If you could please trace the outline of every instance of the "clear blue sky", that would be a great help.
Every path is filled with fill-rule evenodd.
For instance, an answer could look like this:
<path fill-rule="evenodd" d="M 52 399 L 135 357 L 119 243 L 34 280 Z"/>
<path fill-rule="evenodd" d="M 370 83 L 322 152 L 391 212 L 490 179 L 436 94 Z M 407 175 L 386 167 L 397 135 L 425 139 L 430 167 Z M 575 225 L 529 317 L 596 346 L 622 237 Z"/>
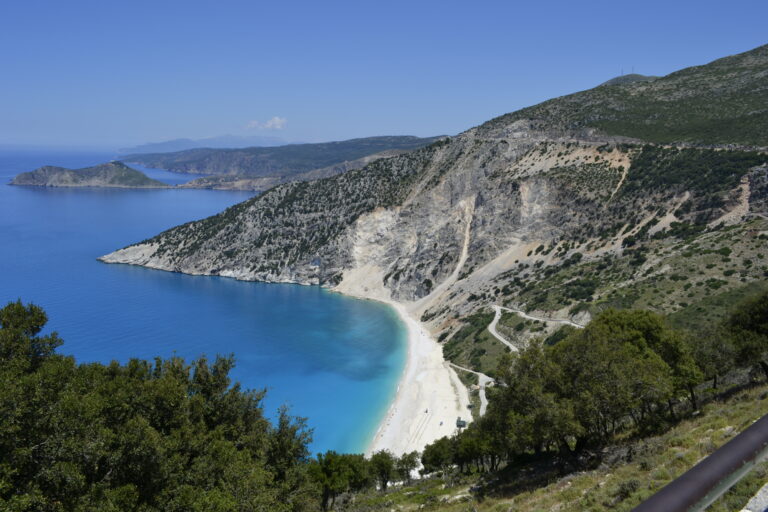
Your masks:
<path fill-rule="evenodd" d="M 0 3 L 0 144 L 118 146 L 183 137 L 197 138 L 226 134 L 278 136 L 286 140 L 321 141 L 384 134 L 454 134 L 503 113 L 595 85 L 625 71 L 660 75 L 768 43 L 768 1 L 532 1 L 349 1 L 150 1 L 11 0 Z"/>

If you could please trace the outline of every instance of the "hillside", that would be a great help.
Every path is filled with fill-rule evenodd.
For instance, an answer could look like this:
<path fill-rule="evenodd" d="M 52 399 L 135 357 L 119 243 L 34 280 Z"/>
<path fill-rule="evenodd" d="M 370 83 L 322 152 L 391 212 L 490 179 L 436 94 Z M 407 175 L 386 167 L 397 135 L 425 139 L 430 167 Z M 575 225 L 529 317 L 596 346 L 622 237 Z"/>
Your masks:
<path fill-rule="evenodd" d="M 274 177 L 283 178 L 359 159 L 382 151 L 395 150 L 407 151 L 428 145 L 438 138 L 422 138 L 407 136 L 384 136 L 355 139 L 335 142 L 308 144 L 293 144 L 271 147 L 254 147 L 239 149 L 222 149 L 200 148 L 171 153 L 137 154 L 128 155 L 124 158 L 127 162 L 184 173 L 237 175 L 251 178 Z"/>
<path fill-rule="evenodd" d="M 124 188 L 165 188 L 169 185 L 150 178 L 141 172 L 131 168 L 119 161 L 114 161 L 96 166 L 79 169 L 70 169 L 53 166 L 45 166 L 32 171 L 19 174 L 11 181 L 11 185 L 39 186 L 52 187 L 101 187 Z"/>
<path fill-rule="evenodd" d="M 669 431 L 641 439 L 630 439 L 625 446 L 619 443 L 606 448 L 603 460 L 574 472 L 563 471 L 556 465 L 533 464 L 507 468 L 501 472 L 489 475 L 466 475 L 424 479 L 385 494 L 373 491 L 354 496 L 342 510 L 355 511 L 403 511 L 432 510 L 444 512 L 463 512 L 470 510 L 481 512 L 516 511 L 545 511 L 556 510 L 566 512 L 599 511 L 629 511 L 683 473 L 698 461 L 709 455 L 757 420 L 768 405 L 768 387 L 762 384 L 753 388 L 729 393 L 703 407 L 700 413 L 673 426 Z M 768 462 L 764 461 L 706 510 L 713 512 L 743 511 L 749 500 L 765 483 L 768 476 Z"/>
<path fill-rule="evenodd" d="M 210 218 L 182 225 L 102 258 L 106 262 L 128 263 L 187 273 L 229 276 L 239 279 L 320 284 L 350 294 L 403 301 L 445 345 L 444 352 L 455 363 L 491 374 L 504 350 L 494 337 L 461 339 L 462 328 L 473 323 L 474 315 L 487 315 L 494 304 L 538 312 L 539 318 L 574 318 L 582 322 L 605 307 L 641 307 L 674 314 L 692 323 L 705 316 L 703 304 L 766 280 L 765 241 L 768 236 L 768 158 L 764 149 L 740 147 L 744 144 L 766 144 L 764 124 L 767 91 L 768 46 L 682 71 L 652 81 L 603 86 L 502 116 L 452 138 L 333 177 L 310 182 L 283 184 Z M 499 326 L 511 337 L 554 331 L 549 322 L 520 321 L 505 316 Z M 714 139 L 706 136 L 715 117 L 726 129 Z M 658 112 L 658 124 L 646 123 L 640 112 Z M 691 142 L 729 144 L 718 148 L 692 147 Z M 641 130 L 656 129 L 643 141 Z"/>
<path fill-rule="evenodd" d="M 731 144 L 768 146 L 768 44 L 744 53 L 720 59 L 706 65 L 688 68 L 649 82 L 635 81 L 610 87 L 600 87 L 555 99 L 491 120 L 482 127 L 489 132 L 519 120 L 536 120 L 539 127 L 560 130 L 578 130 L 587 127 L 595 128 L 606 134 L 636 138 L 657 143 Z"/>
<path fill-rule="evenodd" d="M 634 74 L 621 75 L 605 82 L 600 85 L 605 86 L 622 85 L 630 83 L 639 82 L 645 82 L 652 81 L 658 78 L 657 76 L 649 76 L 638 74 Z"/>
<path fill-rule="evenodd" d="M 181 186 L 183 188 L 221 189 L 226 190 L 244 190 L 263 191 L 283 183 L 297 181 L 312 181 L 317 179 L 329 177 L 355 169 L 360 169 L 372 161 L 382 158 L 387 158 L 407 152 L 404 150 L 387 150 L 357 158 L 353 160 L 348 160 L 328 166 L 294 174 L 280 175 L 270 175 L 259 177 L 252 177 L 236 174 L 214 175 L 197 178 Z"/>

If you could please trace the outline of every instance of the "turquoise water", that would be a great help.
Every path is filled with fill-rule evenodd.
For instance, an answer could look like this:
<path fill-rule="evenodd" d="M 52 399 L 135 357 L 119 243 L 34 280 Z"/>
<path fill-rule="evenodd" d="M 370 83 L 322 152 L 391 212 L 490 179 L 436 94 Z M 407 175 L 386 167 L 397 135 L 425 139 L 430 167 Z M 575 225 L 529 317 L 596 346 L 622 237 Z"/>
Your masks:
<path fill-rule="evenodd" d="M 203 355 L 234 354 L 237 362 L 232 376 L 247 388 L 269 388 L 264 407 L 270 415 L 282 404 L 289 404 L 294 415 L 305 416 L 314 431 L 313 451 L 362 452 L 393 396 L 405 359 L 405 330 L 393 310 L 383 304 L 349 298 L 317 287 L 241 282 L 226 278 L 190 276 L 123 265 L 104 265 L 95 258 L 183 222 L 204 217 L 250 197 L 249 193 L 205 190 L 138 190 L 17 187 L 4 185 L 16 174 L 46 164 L 81 167 L 111 160 L 112 154 L 2 152 L 0 162 L 0 304 L 19 298 L 42 305 L 49 314 L 49 325 L 65 339 L 60 352 L 74 355 L 81 362 L 178 355 L 190 359 Z M 180 182 L 177 174 L 152 170 L 152 177 L 171 183 Z"/>

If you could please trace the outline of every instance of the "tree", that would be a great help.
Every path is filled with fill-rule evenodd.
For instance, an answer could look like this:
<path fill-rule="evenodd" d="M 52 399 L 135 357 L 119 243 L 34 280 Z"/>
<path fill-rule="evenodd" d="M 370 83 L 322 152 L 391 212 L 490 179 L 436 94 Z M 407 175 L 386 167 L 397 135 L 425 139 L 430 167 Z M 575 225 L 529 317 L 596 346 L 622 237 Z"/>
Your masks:
<path fill-rule="evenodd" d="M 56 348 L 63 343 L 55 332 L 46 336 L 38 336 L 47 322 L 47 316 L 43 309 L 33 304 L 25 305 L 19 300 L 8 304 L 0 310 L 0 362 L 17 365 L 26 370 L 34 370 L 47 358 L 53 355 Z"/>
<path fill-rule="evenodd" d="M 306 418 L 294 417 L 289 414 L 287 406 L 281 406 L 278 410 L 277 424 L 272 430 L 269 441 L 266 456 L 266 464 L 275 471 L 276 479 L 282 483 L 280 500 L 286 502 L 290 501 L 292 497 L 301 494 L 306 486 L 306 464 L 309 460 L 309 451 L 308 446 L 312 438 L 312 430 L 307 427 Z"/>
<path fill-rule="evenodd" d="M 332 508 L 338 495 L 348 491 L 359 492 L 371 486 L 370 471 L 370 463 L 360 454 L 339 454 L 334 451 L 328 451 L 324 454 L 318 454 L 316 459 L 311 462 L 309 468 L 310 477 L 321 487 L 321 505 L 324 511 Z"/>
<path fill-rule="evenodd" d="M 627 327 L 624 317 L 609 309 L 597 317 L 584 329 L 573 334 L 552 348 L 553 357 L 563 373 L 559 395 L 572 400 L 575 415 L 584 430 L 586 437 L 580 439 L 581 445 L 589 441 L 603 444 L 622 424 L 622 419 L 630 415 L 641 430 L 658 424 L 656 404 L 666 402 L 672 395 L 673 385 L 671 369 L 656 352 L 651 349 L 640 330 Z"/>
<path fill-rule="evenodd" d="M 499 386 L 495 388 L 493 396 L 494 409 L 500 408 L 504 417 L 501 421 L 505 424 L 506 435 L 509 451 L 516 453 L 524 453 L 530 450 L 540 452 L 551 447 L 567 446 L 566 438 L 579 436 L 584 431 L 575 417 L 571 400 L 563 394 L 561 385 L 564 378 L 562 368 L 551 356 L 551 349 L 545 346 L 543 340 L 533 340 L 526 348 L 504 360 L 497 371 Z"/>
<path fill-rule="evenodd" d="M 422 454 L 421 460 L 423 467 L 423 473 L 428 474 L 437 471 L 445 472 L 451 465 L 453 460 L 453 447 L 450 437 L 443 437 L 426 446 Z"/>
<path fill-rule="evenodd" d="M 324 454 L 318 454 L 316 461 L 313 461 L 310 466 L 310 475 L 320 486 L 322 490 L 322 498 L 321 505 L 323 510 L 327 510 L 332 507 L 337 496 L 349 488 L 351 473 L 352 469 L 343 456 L 338 454 L 334 451 L 328 451 Z"/>
<path fill-rule="evenodd" d="M 662 316 L 649 311 L 633 310 L 607 310 L 598 316 L 590 325 L 589 329 L 600 329 L 607 335 L 611 336 L 616 343 L 627 342 L 634 344 L 642 351 L 647 347 L 659 355 L 664 362 L 668 365 L 672 373 L 674 394 L 689 393 L 694 408 L 696 408 L 696 398 L 693 387 L 702 380 L 703 376 L 692 355 L 691 348 L 681 333 L 669 327 Z"/>
<path fill-rule="evenodd" d="M 243 391 L 229 380 L 233 359 L 217 357 L 212 365 L 204 358 L 188 364 L 179 358 L 149 361 L 134 359 L 124 364 L 76 364 L 73 358 L 55 353 L 61 341 L 55 334 L 40 336 L 47 320 L 44 311 L 36 306 L 17 302 L 0 309 L 0 510 L 141 510 L 147 512 L 166 510 L 265 510 L 285 512 L 315 508 L 317 489 L 305 479 L 307 450 L 310 434 L 304 423 L 281 408 L 275 426 L 264 417 L 261 403 L 265 392 Z"/>
<path fill-rule="evenodd" d="M 372 472 L 379 484 L 381 490 L 386 491 L 388 484 L 396 474 L 395 469 L 395 458 L 388 450 L 382 450 L 373 454 L 370 459 L 370 464 Z"/>
<path fill-rule="evenodd" d="M 396 467 L 396 472 L 399 478 L 403 480 L 409 486 L 411 482 L 411 474 L 419 465 L 419 453 L 415 451 L 413 452 L 402 454 L 397 460 L 395 465 Z"/>
<path fill-rule="evenodd" d="M 349 490 L 355 492 L 359 492 L 372 486 L 373 482 L 371 474 L 371 463 L 361 454 L 348 454 L 343 456 L 350 469 Z"/>
<path fill-rule="evenodd" d="M 692 350 L 692 355 L 697 365 L 701 370 L 704 377 L 713 381 L 713 388 L 717 389 L 719 376 L 724 375 L 734 367 L 737 355 L 737 350 L 730 332 L 723 325 L 719 325 L 699 333 L 695 338 L 689 337 L 688 342 Z"/>
<path fill-rule="evenodd" d="M 738 360 L 744 364 L 756 364 L 762 369 L 768 380 L 768 362 L 766 362 L 766 351 L 768 351 L 768 291 L 747 299 L 738 305 L 725 323 L 726 327 L 732 336 L 738 353 Z"/>

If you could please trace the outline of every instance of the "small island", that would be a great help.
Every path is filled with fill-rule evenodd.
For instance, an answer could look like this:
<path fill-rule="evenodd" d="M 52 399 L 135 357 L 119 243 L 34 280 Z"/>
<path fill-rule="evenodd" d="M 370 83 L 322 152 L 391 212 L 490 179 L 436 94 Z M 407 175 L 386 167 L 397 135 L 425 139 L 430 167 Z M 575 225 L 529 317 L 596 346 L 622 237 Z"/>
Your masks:
<path fill-rule="evenodd" d="M 12 185 L 55 187 L 101 187 L 124 188 L 169 188 L 170 186 L 160 181 L 149 178 L 143 173 L 134 169 L 119 161 L 114 161 L 81 169 L 71 169 L 55 166 L 44 166 L 30 172 L 25 172 L 18 175 L 9 183 Z"/>

